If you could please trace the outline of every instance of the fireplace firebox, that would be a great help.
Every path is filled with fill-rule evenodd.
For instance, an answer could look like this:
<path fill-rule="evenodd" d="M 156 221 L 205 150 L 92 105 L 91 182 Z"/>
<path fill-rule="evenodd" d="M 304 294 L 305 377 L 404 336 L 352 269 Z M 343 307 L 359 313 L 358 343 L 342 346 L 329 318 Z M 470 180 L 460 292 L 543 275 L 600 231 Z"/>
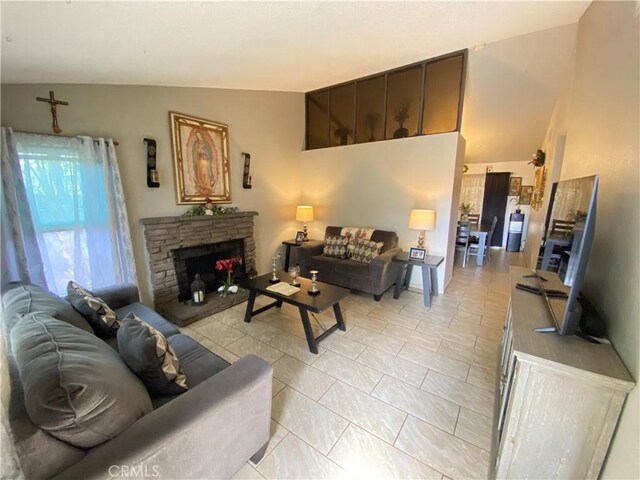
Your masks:
<path fill-rule="evenodd" d="M 175 249 L 172 252 L 178 286 L 178 301 L 183 302 L 191 298 L 190 286 L 196 274 L 200 274 L 201 279 L 205 284 L 207 293 L 216 291 L 221 284 L 227 279 L 227 270 L 220 271 L 215 269 L 216 261 L 239 256 L 243 259 L 242 263 L 236 266 L 235 282 L 241 282 L 247 278 L 244 257 L 244 243 L 242 239 L 233 240 Z"/>

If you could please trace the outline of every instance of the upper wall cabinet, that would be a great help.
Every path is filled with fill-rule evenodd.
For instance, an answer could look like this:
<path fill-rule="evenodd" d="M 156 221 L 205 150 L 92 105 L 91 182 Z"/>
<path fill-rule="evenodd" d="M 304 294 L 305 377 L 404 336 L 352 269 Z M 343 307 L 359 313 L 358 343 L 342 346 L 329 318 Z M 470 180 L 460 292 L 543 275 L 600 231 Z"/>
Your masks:
<path fill-rule="evenodd" d="M 306 149 L 312 149 L 455 131 L 460 130 L 467 54 L 465 50 L 352 81 L 306 93 Z"/>

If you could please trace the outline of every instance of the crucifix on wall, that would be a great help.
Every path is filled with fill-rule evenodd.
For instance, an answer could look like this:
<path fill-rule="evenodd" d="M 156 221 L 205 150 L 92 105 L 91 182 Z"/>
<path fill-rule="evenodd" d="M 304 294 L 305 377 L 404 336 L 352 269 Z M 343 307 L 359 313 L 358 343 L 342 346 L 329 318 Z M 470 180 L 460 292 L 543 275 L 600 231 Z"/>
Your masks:
<path fill-rule="evenodd" d="M 56 100 L 54 96 L 54 92 L 50 90 L 49 94 L 49 98 L 41 97 L 36 97 L 36 101 L 49 102 L 53 121 L 52 124 L 52 128 L 55 133 L 59 133 L 62 132 L 58 124 L 57 117 L 57 105 L 68 106 L 68 102 Z"/>

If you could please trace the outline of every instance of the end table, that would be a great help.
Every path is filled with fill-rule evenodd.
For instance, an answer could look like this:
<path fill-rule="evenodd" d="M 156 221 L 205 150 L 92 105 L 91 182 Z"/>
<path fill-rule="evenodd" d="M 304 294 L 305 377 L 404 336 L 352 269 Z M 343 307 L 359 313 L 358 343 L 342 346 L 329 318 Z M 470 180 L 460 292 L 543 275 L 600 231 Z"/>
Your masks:
<path fill-rule="evenodd" d="M 286 240 L 281 243 L 286 246 L 285 261 L 284 267 L 284 271 L 288 273 L 289 266 L 291 249 L 293 247 L 298 247 L 304 245 L 322 243 L 321 241 L 309 239 L 307 242 L 296 242 L 295 239 Z"/>
<path fill-rule="evenodd" d="M 444 257 L 439 256 L 427 255 L 424 260 L 409 259 L 409 252 L 399 252 L 391 261 L 401 264 L 398 271 L 393 298 L 398 299 L 402 290 L 408 289 L 412 270 L 414 266 L 422 267 L 423 294 L 425 306 L 431 307 L 431 296 L 438 296 L 438 286 L 437 267 L 444 261 Z M 403 275 L 406 268 L 406 273 L 403 280 Z"/>

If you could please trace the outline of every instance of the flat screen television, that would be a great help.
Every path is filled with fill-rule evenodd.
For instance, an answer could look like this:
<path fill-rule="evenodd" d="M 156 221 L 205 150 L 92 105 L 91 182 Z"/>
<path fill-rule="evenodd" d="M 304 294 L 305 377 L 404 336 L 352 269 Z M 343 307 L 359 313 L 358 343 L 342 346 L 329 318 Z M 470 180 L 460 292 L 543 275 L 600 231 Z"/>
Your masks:
<path fill-rule="evenodd" d="M 541 267 L 537 272 L 540 279 L 541 288 L 552 314 L 557 332 L 563 335 L 571 335 L 578 332 L 582 310 L 578 297 L 584 281 L 590 250 L 595 233 L 598 175 L 559 181 L 552 188 L 552 197 L 547 218 L 546 230 Z M 551 294 L 559 290 L 566 292 L 566 297 Z M 556 272 L 557 276 L 549 273 Z"/>

